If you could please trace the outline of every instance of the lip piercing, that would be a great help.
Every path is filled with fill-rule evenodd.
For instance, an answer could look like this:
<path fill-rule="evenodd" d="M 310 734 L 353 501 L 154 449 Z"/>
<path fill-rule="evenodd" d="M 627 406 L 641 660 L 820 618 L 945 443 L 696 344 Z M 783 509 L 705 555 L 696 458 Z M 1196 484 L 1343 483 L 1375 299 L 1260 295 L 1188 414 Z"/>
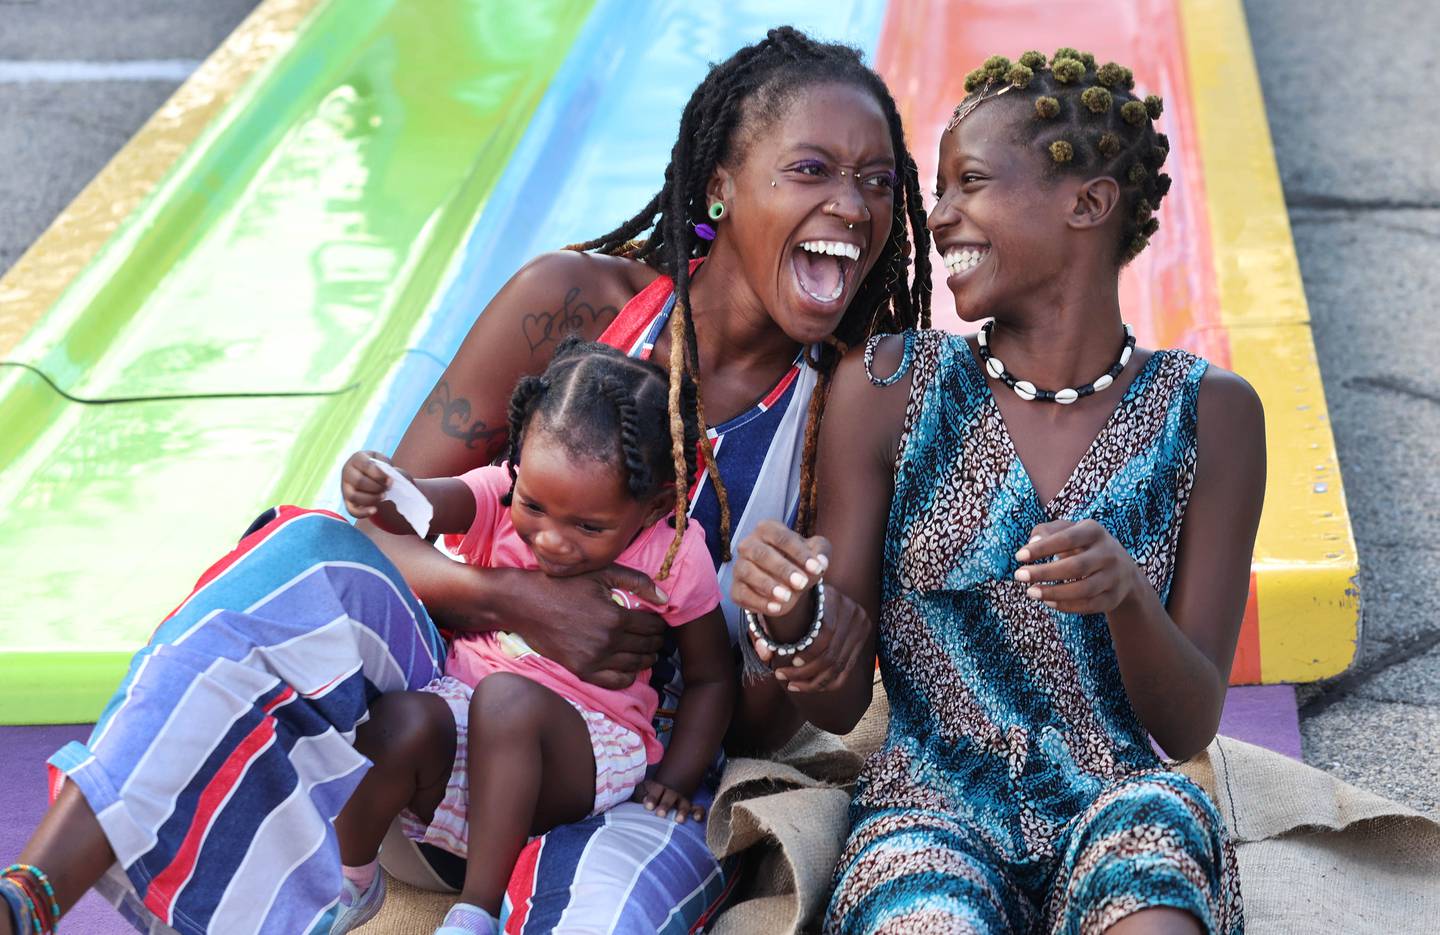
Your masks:
<path fill-rule="evenodd" d="M 852 223 L 848 223 L 848 221 L 846 225 L 847 229 L 853 229 L 855 225 Z"/>
<path fill-rule="evenodd" d="M 774 188 L 777 187 L 777 182 L 773 179 L 770 183 L 770 187 Z"/>

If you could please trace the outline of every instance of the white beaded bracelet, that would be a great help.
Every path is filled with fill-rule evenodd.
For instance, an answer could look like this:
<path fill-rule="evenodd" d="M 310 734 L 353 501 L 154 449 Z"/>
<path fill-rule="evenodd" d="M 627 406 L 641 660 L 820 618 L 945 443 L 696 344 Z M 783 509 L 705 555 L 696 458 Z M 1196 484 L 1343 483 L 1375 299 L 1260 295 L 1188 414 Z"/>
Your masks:
<path fill-rule="evenodd" d="M 773 641 L 757 614 L 749 610 L 744 610 L 743 615 L 748 629 L 753 638 L 773 656 L 785 658 L 805 651 L 812 645 L 822 628 L 825 610 L 825 590 L 822 576 L 816 583 L 816 606 L 814 620 L 809 630 L 802 639 L 794 643 L 778 644 Z"/>

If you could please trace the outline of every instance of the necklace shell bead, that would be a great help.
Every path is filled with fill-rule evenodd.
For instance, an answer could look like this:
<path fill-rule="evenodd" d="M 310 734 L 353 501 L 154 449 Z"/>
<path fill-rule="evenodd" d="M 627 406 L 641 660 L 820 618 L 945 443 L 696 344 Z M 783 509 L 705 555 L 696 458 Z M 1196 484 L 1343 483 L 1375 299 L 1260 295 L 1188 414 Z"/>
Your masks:
<path fill-rule="evenodd" d="M 986 323 L 977 335 L 979 350 L 987 375 L 1009 386 L 1022 400 L 1054 402 L 1060 405 L 1070 405 L 1083 398 L 1110 387 L 1129 362 L 1136 342 L 1132 328 L 1127 324 L 1123 325 L 1125 336 L 1118 359 L 1105 373 L 1091 382 L 1077 388 L 1066 387 L 1056 391 L 1039 389 L 1031 382 L 1017 379 L 1006 369 L 1002 361 L 990 353 L 989 344 L 994 325 L 992 321 Z"/>

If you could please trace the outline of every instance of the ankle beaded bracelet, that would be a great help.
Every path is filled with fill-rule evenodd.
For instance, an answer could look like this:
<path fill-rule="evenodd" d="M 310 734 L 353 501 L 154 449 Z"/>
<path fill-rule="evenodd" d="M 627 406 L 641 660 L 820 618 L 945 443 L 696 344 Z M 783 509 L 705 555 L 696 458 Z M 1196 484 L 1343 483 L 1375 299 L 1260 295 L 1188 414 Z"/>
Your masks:
<path fill-rule="evenodd" d="M 32 929 L 38 935 L 54 931 L 60 916 L 60 911 L 53 887 L 45 873 L 33 865 L 16 863 L 0 871 L 0 878 L 8 880 L 20 890 L 24 898 L 30 904 Z M 44 898 L 39 899 L 42 890 Z"/>

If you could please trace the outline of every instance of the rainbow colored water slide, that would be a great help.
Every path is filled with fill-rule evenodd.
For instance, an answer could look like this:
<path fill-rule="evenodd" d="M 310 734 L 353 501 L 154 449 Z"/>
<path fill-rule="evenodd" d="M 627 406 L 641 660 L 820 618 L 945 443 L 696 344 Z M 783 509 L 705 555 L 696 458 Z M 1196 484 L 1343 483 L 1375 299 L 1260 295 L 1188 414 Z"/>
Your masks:
<path fill-rule="evenodd" d="M 134 139 L 0 282 L 0 594 L 0 724 L 92 720 L 135 649 L 200 571 L 270 502 L 334 504 L 336 466 L 356 446 L 392 447 L 486 301 L 526 257 L 613 227 L 655 191 L 685 99 L 707 66 L 782 21 L 862 48 L 894 88 L 925 176 L 933 175 L 934 147 L 967 70 L 988 55 L 1074 44 L 1134 66 L 1145 88 L 1165 96 L 1175 184 L 1158 242 L 1126 273 L 1125 304 L 1146 343 L 1187 346 L 1249 377 L 1267 403 L 1272 471 L 1235 682 L 1308 681 L 1344 670 L 1358 639 L 1356 559 L 1297 267 L 1239 0 L 802 0 L 777 8 L 760 0 L 709 5 L 609 0 L 267 0 Z"/>

